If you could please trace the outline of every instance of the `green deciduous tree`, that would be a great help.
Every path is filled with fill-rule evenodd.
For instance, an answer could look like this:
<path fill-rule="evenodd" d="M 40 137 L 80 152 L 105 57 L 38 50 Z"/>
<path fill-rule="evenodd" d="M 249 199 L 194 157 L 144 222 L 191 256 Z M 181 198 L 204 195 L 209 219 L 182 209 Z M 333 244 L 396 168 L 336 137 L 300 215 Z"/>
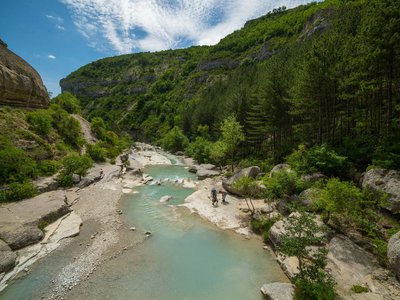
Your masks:
<path fill-rule="evenodd" d="M 283 253 L 288 256 L 294 256 L 298 259 L 299 265 L 299 272 L 295 277 L 294 281 L 296 286 L 296 299 L 325 300 L 333 300 L 336 294 L 334 290 L 334 282 L 330 275 L 325 272 L 327 250 L 322 246 L 324 237 L 320 233 L 327 229 L 318 226 L 314 219 L 313 215 L 301 211 L 286 219 L 284 225 L 286 232 L 282 237 L 282 242 L 278 248 Z M 319 246 L 317 249 L 315 246 Z"/>
<path fill-rule="evenodd" d="M 221 139 L 223 143 L 224 143 L 226 147 L 226 151 L 230 161 L 232 171 L 234 170 L 235 160 L 235 156 L 239 145 L 245 138 L 242 127 L 237 120 L 235 116 L 230 116 L 224 120 L 221 126 L 221 135 L 222 135 Z"/>

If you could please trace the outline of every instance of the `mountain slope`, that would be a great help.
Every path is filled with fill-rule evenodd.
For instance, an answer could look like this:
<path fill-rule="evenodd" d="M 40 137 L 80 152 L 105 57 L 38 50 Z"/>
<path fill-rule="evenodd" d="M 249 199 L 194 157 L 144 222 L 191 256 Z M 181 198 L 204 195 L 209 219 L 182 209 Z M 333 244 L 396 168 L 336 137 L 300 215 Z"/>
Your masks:
<path fill-rule="evenodd" d="M 62 91 L 70 91 L 80 99 L 87 117 L 100 116 L 115 129 L 129 131 L 139 139 L 157 141 L 176 125 L 190 138 L 196 137 L 198 125 L 208 125 L 211 140 L 218 138 L 220 123 L 231 114 L 235 114 L 245 131 L 246 139 L 242 144 L 242 156 L 252 155 L 272 158 L 278 162 L 301 143 L 310 145 L 327 144 L 334 147 L 361 167 L 372 163 L 400 169 L 399 119 L 400 101 L 400 39 L 397 29 L 400 25 L 399 0 L 381 1 L 342 1 L 328 0 L 322 3 L 314 3 L 289 10 L 281 9 L 255 20 L 250 21 L 241 29 L 222 39 L 220 43 L 211 47 L 193 47 L 186 49 L 126 55 L 99 60 L 77 70 L 61 81 Z"/>

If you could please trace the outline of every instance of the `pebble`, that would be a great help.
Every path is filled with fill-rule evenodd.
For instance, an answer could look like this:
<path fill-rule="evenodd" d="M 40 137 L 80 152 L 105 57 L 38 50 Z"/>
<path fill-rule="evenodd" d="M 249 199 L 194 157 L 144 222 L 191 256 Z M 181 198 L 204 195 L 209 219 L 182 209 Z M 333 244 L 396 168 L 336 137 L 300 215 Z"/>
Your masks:
<path fill-rule="evenodd" d="M 132 231 L 135 231 L 137 229 L 134 227 L 130 227 L 131 232 Z"/>
<path fill-rule="evenodd" d="M 149 231 L 146 231 L 145 234 L 146 236 L 150 236 L 153 234 Z"/>
<path fill-rule="evenodd" d="M 271 249 L 267 246 L 264 246 L 263 248 L 264 250 L 268 250 Z"/>
<path fill-rule="evenodd" d="M 25 272 L 29 272 L 29 269 L 27 268 L 24 269 Z"/>
<path fill-rule="evenodd" d="M 128 247 L 124 247 L 123 250 L 128 250 Z"/>
<path fill-rule="evenodd" d="M 93 235 L 89 238 L 94 239 L 95 237 L 95 235 Z"/>

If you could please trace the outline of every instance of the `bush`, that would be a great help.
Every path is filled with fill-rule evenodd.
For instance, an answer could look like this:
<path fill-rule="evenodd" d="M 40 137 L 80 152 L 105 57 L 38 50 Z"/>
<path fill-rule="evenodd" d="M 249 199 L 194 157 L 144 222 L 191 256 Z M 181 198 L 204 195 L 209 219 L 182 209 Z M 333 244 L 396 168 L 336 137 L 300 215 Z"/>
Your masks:
<path fill-rule="evenodd" d="M 366 287 L 358 285 L 353 285 L 351 289 L 351 291 L 353 291 L 355 293 L 365 293 L 369 292 L 369 289 Z"/>
<path fill-rule="evenodd" d="M 52 109 L 53 125 L 64 140 L 67 143 L 76 148 L 80 148 L 83 144 L 83 141 L 81 129 L 79 122 L 68 114 L 67 112 L 62 109 L 57 105 L 52 105 Z"/>
<path fill-rule="evenodd" d="M 102 162 L 106 161 L 107 154 L 107 150 L 106 149 L 102 147 L 101 142 L 97 142 L 96 144 L 88 144 L 86 147 L 88 155 L 96 162 Z"/>
<path fill-rule="evenodd" d="M 58 177 L 58 182 L 61 187 L 69 187 L 73 185 L 73 179 L 72 174 L 59 173 L 61 174 Z"/>
<path fill-rule="evenodd" d="M 325 145 L 317 146 L 307 150 L 304 145 L 300 145 L 298 149 L 288 156 L 286 160 L 291 166 L 294 169 L 300 174 L 310 174 L 314 173 L 318 171 L 330 177 L 338 176 L 341 177 L 347 177 L 349 170 L 349 165 L 346 157 L 340 156 L 333 150 L 329 149 L 329 147 Z"/>
<path fill-rule="evenodd" d="M 32 126 L 33 131 L 37 133 L 38 134 L 44 135 L 48 135 L 50 132 L 52 128 L 52 124 L 53 120 L 48 110 L 37 110 L 32 112 L 28 113 L 27 118 L 28 123 Z"/>
<path fill-rule="evenodd" d="M 268 218 L 264 218 L 261 220 L 252 219 L 251 222 L 251 227 L 254 233 L 261 234 L 268 233 L 268 232 L 273 225 L 273 224 L 279 220 L 279 217 L 270 218 L 266 217 Z"/>
<path fill-rule="evenodd" d="M 72 184 L 72 174 L 76 174 L 80 176 L 85 176 L 89 168 L 92 167 L 93 163 L 92 159 L 87 155 L 82 156 L 75 154 L 71 154 L 67 156 L 62 160 L 63 169 L 59 177 L 59 181 L 62 186 L 67 186 L 67 183 Z"/>
<path fill-rule="evenodd" d="M 5 187 L 5 189 L 1 190 L 0 191 L 0 202 L 7 202 L 16 201 L 24 199 L 33 197 L 37 194 L 37 190 L 36 189 L 30 182 L 26 181 L 21 183 L 16 182 L 12 183 Z"/>
<path fill-rule="evenodd" d="M 53 175 L 58 172 L 59 168 L 60 170 L 61 165 L 59 162 L 52 160 L 44 160 L 40 162 L 39 166 L 40 174 L 44 176 L 49 176 Z"/>
<path fill-rule="evenodd" d="M 99 117 L 93 117 L 91 121 L 91 130 L 95 135 L 98 139 L 103 139 L 104 135 L 105 135 L 106 127 L 105 123 L 103 119 Z"/>
<path fill-rule="evenodd" d="M 295 281 L 296 290 L 295 291 L 295 295 L 294 299 L 299 300 L 305 300 L 303 299 L 312 300 L 331 300 L 336 299 L 336 293 L 334 287 L 335 286 L 334 281 L 328 278 L 328 279 L 323 278 L 321 273 L 321 279 L 316 281 L 312 281 L 301 279 Z"/>
<path fill-rule="evenodd" d="M 182 151 L 187 147 L 189 143 L 188 139 L 184 134 L 181 129 L 175 126 L 175 127 L 170 130 L 161 140 L 161 146 L 166 150 L 174 152 L 181 151 Z"/>
<path fill-rule="evenodd" d="M 75 114 L 79 113 L 81 109 L 80 106 L 79 101 L 75 96 L 68 92 L 65 92 L 61 94 L 54 98 L 54 102 L 59 105 L 66 111 L 71 114 Z"/>
<path fill-rule="evenodd" d="M 221 166 L 225 164 L 226 162 L 227 152 L 227 148 L 226 144 L 222 141 L 218 141 L 213 144 L 212 145 L 210 149 L 210 158 L 211 162 L 217 165 Z"/>
<path fill-rule="evenodd" d="M 38 175 L 38 171 L 37 166 L 35 161 L 28 157 L 26 153 L 22 150 L 11 146 L 9 146 L 0 151 L 0 183 L 8 183 L 17 181 L 22 182 L 29 178 L 34 178 Z"/>
<path fill-rule="evenodd" d="M 283 171 L 276 174 L 273 178 L 267 177 L 264 179 L 264 183 L 267 188 L 267 197 L 271 199 L 279 199 L 285 196 L 289 196 L 291 195 L 298 194 L 307 188 L 309 184 L 302 180 L 300 176 L 296 172 L 292 171 Z"/>
<path fill-rule="evenodd" d="M 202 163 L 209 162 L 210 158 L 210 151 L 212 146 L 211 142 L 202 137 L 198 137 L 191 143 L 190 143 L 186 149 L 186 154 L 195 159 L 198 163 Z"/>
<path fill-rule="evenodd" d="M 331 214 L 336 213 L 346 213 L 354 210 L 359 202 L 363 195 L 360 189 L 355 186 L 352 182 L 343 182 L 336 178 L 334 178 L 327 181 L 326 187 L 322 190 L 316 203 L 316 208 L 322 210 L 326 214 L 325 217 L 329 220 Z"/>

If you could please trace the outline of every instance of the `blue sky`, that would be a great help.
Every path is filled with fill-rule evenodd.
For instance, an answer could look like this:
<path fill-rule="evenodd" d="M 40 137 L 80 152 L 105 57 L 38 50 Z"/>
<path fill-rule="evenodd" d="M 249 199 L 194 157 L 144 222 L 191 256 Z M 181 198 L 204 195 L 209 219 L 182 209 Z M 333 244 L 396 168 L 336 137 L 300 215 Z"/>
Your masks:
<path fill-rule="evenodd" d="M 242 27 L 247 20 L 263 15 L 274 8 L 282 6 L 293 7 L 310 1 L 297 0 L 105 0 L 3 0 L 0 12 L 0 38 L 7 43 L 10 49 L 28 62 L 40 73 L 47 88 L 55 97 L 60 91 L 59 80 L 81 66 L 103 57 L 142 51 L 154 51 L 186 47 L 192 45 L 212 45 L 228 34 Z"/>

